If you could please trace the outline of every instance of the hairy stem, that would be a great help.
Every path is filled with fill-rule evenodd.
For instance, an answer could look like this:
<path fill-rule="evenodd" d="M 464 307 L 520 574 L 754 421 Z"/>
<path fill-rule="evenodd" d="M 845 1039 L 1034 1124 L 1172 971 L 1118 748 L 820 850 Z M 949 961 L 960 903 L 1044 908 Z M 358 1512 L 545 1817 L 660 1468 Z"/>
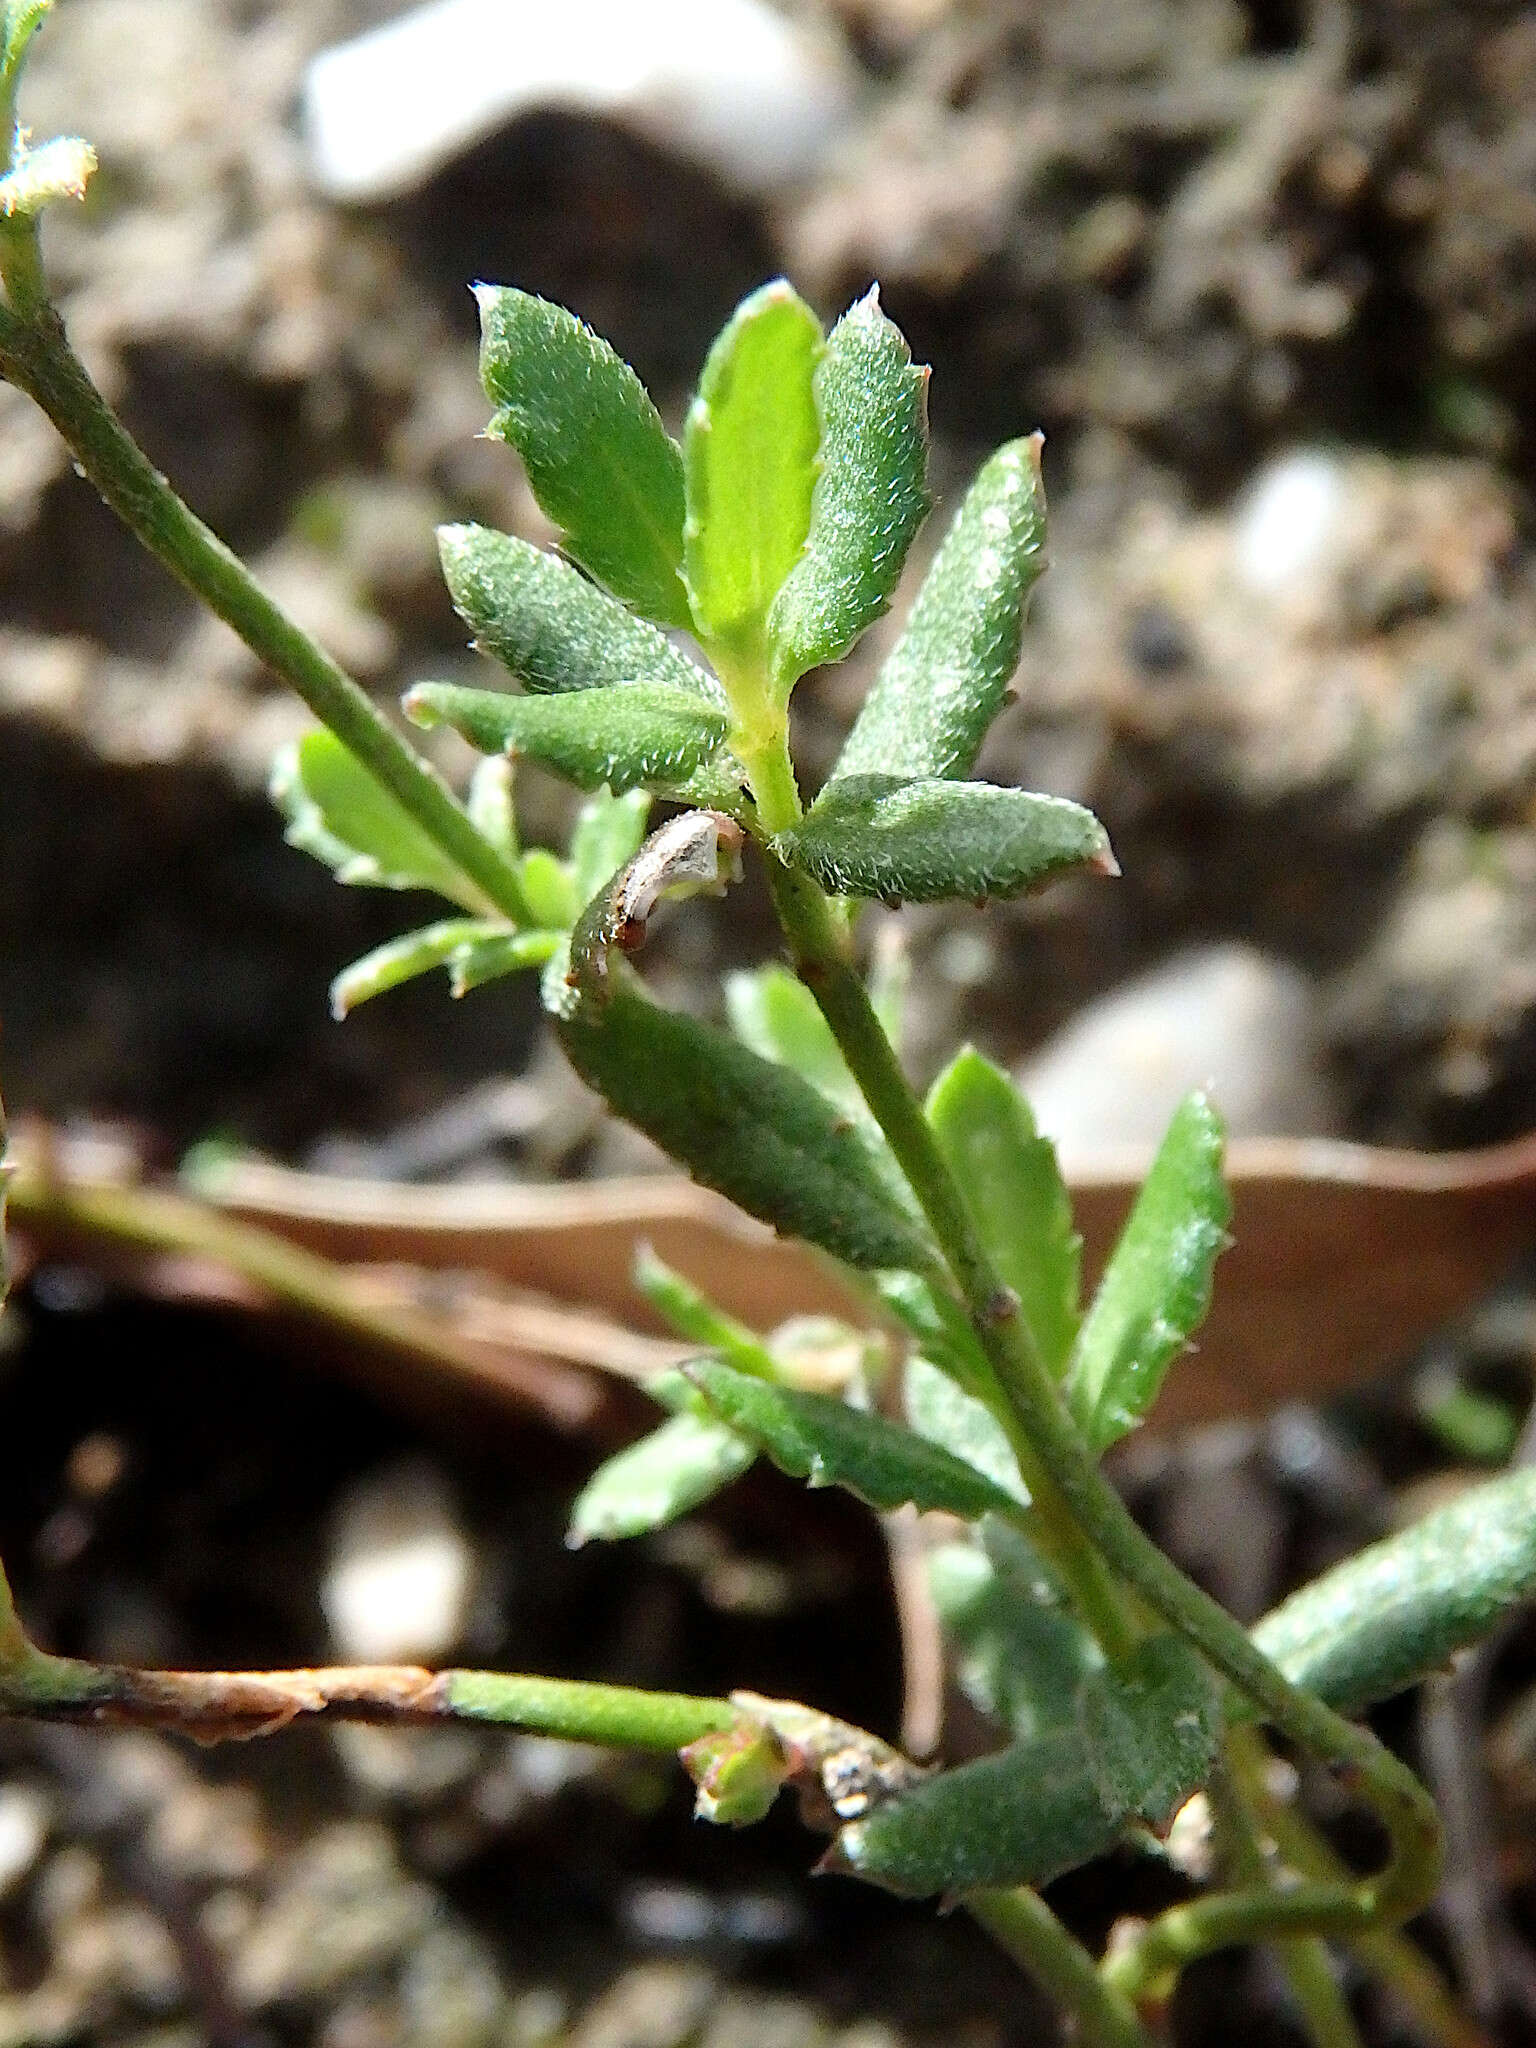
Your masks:
<path fill-rule="evenodd" d="M 1287 1932 L 1339 1934 L 1402 1921 L 1427 1903 L 1438 1881 L 1443 1845 L 1438 1815 L 1423 1785 L 1367 1730 L 1349 1723 L 1313 1695 L 1292 1685 L 1229 1614 L 1191 1582 L 1139 1527 L 1082 1442 L 1012 1296 L 998 1276 L 848 955 L 845 939 L 825 897 L 804 877 L 770 859 L 770 879 L 776 907 L 796 966 L 816 999 L 929 1222 L 1036 1466 L 1053 1482 L 1052 1508 L 1076 1526 L 1077 1543 L 1182 1635 L 1281 1731 L 1359 1788 L 1389 1833 L 1390 1854 L 1381 1873 L 1354 1883 L 1314 1886 L 1287 1902 Z"/>
<path fill-rule="evenodd" d="M 274 601 L 234 553 L 184 503 L 129 436 L 74 354 L 56 311 L 28 285 L 28 264 L 36 264 L 36 237 L 30 223 L 10 222 L 0 240 L 0 267 L 12 304 L 0 310 L 0 375 L 30 396 L 49 417 L 88 478 L 137 538 L 303 700 L 312 712 L 389 791 L 482 893 L 487 906 L 524 925 L 534 920 L 515 871 L 476 827 L 435 771 L 401 738 L 359 685 Z"/>

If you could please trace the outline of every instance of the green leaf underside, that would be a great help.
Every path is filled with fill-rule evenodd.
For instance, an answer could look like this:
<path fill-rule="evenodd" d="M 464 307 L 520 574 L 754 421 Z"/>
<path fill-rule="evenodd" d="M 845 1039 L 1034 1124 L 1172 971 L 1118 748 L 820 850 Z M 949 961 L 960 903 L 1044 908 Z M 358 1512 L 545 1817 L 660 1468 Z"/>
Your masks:
<path fill-rule="evenodd" d="M 978 1888 L 1043 1883 L 1106 1852 L 1120 1833 L 1123 1817 L 1106 1812 L 1076 1729 L 1061 1729 L 940 1774 L 841 1829 L 822 1867 L 846 1871 L 904 1896 L 959 1895 Z"/>
<path fill-rule="evenodd" d="M 498 409 L 486 430 L 517 448 L 538 505 L 562 532 L 568 550 L 607 588 L 646 617 L 676 627 L 692 623 L 682 580 L 684 497 L 682 458 L 638 377 L 612 349 L 569 311 L 520 290 L 477 286 L 482 331 L 480 369 L 486 394 Z"/>
<path fill-rule="evenodd" d="M 1054 1377 L 1061 1377 L 1077 1333 L 1081 1240 L 1073 1228 L 1071 1203 L 1051 1143 L 1037 1134 L 1029 1107 L 1009 1076 L 971 1048 L 963 1049 L 933 1085 L 925 1107 L 938 1144 L 964 1196 L 973 1221 L 1003 1281 L 1018 1296 L 1023 1316 L 1043 1361 Z"/>
<path fill-rule="evenodd" d="M 805 870 L 829 893 L 871 897 L 893 903 L 1010 897 L 1078 867 L 1115 873 L 1106 833 L 1093 814 L 1068 800 L 984 784 L 868 775 L 828 784 L 800 825 L 774 839 L 774 849 L 788 862 Z"/>
<path fill-rule="evenodd" d="M 812 380 L 825 343 L 816 316 L 781 279 L 762 288 L 743 302 L 712 346 L 686 424 L 683 446 L 686 490 L 685 573 L 695 625 L 703 638 L 754 652 L 761 649 L 769 608 L 801 552 L 809 527 L 821 434 Z"/>
<path fill-rule="evenodd" d="M 1078 1714 L 1085 1749 L 1106 1809 L 1138 1818 L 1160 1829 L 1176 1811 L 1209 1777 L 1221 1731 L 1218 1691 L 1197 1652 L 1179 1636 L 1163 1632 L 1142 1642 L 1127 1662 L 1091 1675 L 1079 1691 Z"/>
<path fill-rule="evenodd" d="M 1022 1742 L 1054 1730 L 1076 1728 L 1078 1692 L 1085 1678 L 1102 1664 L 1102 1652 L 1071 1611 L 1066 1598 L 1021 1534 L 989 1518 L 982 1526 L 982 1540 L 943 1544 L 929 1554 L 929 1584 L 946 1639 L 956 1652 L 956 1678 L 968 1699 Z"/>
<path fill-rule="evenodd" d="M 550 694 L 595 688 L 633 679 L 654 681 L 692 692 L 717 707 L 724 701 L 716 681 L 653 626 L 636 617 L 567 562 L 516 537 L 484 526 L 448 525 L 438 530 L 440 560 L 453 604 L 473 634 L 477 648 L 500 663 L 533 694 Z"/>
<path fill-rule="evenodd" d="M 1030 1498 L 1004 1430 L 984 1404 L 960 1388 L 946 1371 L 917 1352 L 908 1357 L 904 1377 L 904 1404 L 910 1425 L 924 1438 L 952 1452 L 1023 1506 Z"/>
<path fill-rule="evenodd" d="M 695 695 L 664 684 L 631 682 L 605 689 L 552 696 L 516 696 L 448 684 L 416 684 L 405 698 L 405 713 L 421 726 L 448 724 L 481 751 L 531 759 L 588 792 L 606 785 L 617 793 L 649 783 L 673 783 L 697 769 L 719 748 L 726 735 L 728 718 Z"/>
<path fill-rule="evenodd" d="M 570 871 L 578 902 L 582 906 L 635 855 L 643 839 L 650 808 L 650 794 L 636 790 L 617 797 L 607 791 L 598 791 L 581 806 L 570 840 Z"/>
<path fill-rule="evenodd" d="M 449 960 L 450 993 L 458 997 L 509 973 L 543 967 L 564 943 L 564 931 L 530 929 L 486 938 L 463 947 Z"/>
<path fill-rule="evenodd" d="M 761 1059 L 724 1032 L 652 1003 L 624 962 L 606 957 L 613 892 L 596 897 L 577 927 L 566 980 L 546 988 L 564 1047 L 577 1071 L 619 1114 L 636 1125 L 693 1174 L 784 1234 L 802 1237 L 858 1267 L 933 1267 L 934 1255 L 922 1228 L 900 1203 L 882 1160 L 861 1131 L 796 1074 Z"/>
<path fill-rule="evenodd" d="M 358 959 L 334 978 L 330 993 L 332 1015 L 339 1021 L 361 1003 L 439 967 L 447 967 L 456 954 L 475 941 L 506 934 L 488 920 L 454 919 L 441 921 L 386 942 Z"/>
<path fill-rule="evenodd" d="M 1027 600 L 1045 565 L 1045 504 L 1040 475 L 1040 436 L 1005 444 L 987 461 L 968 493 L 920 589 L 904 631 L 875 678 L 834 770 L 835 779 L 866 774 L 950 778 L 967 774 L 1004 699 L 1019 659 Z"/>
<path fill-rule="evenodd" d="M 783 1471 L 814 1486 L 839 1485 L 880 1510 L 912 1503 L 924 1510 L 942 1510 L 972 1520 L 989 1511 L 1016 1512 L 1015 1504 L 1006 1492 L 949 1452 L 880 1415 L 857 1410 L 832 1397 L 777 1386 L 744 1375 L 716 1360 L 702 1359 L 684 1368 L 719 1417 L 759 1446 Z"/>
<path fill-rule="evenodd" d="M 269 791 L 288 821 L 285 836 L 290 843 L 324 861 L 344 883 L 400 889 L 425 888 L 476 911 L 489 911 L 478 891 L 373 775 L 327 730 L 306 733 L 296 746 L 284 750 L 274 765 Z"/>
<path fill-rule="evenodd" d="M 1208 1312 L 1214 1263 L 1225 1242 L 1230 1205 L 1221 1172 L 1225 1131 L 1209 1100 L 1197 1093 L 1186 1098 L 1174 1117 L 1115 1248 L 1078 1336 L 1067 1379 L 1068 1400 L 1092 1451 L 1101 1452 L 1139 1422 L 1155 1398 L 1165 1374 Z"/>
<path fill-rule="evenodd" d="M 573 1505 L 567 1543 L 574 1548 L 590 1540 L 615 1540 L 636 1536 L 661 1527 L 693 1510 L 751 1467 L 757 1457 L 756 1447 L 721 1422 L 687 1413 L 676 1415 L 634 1444 L 604 1462 L 582 1490 Z"/>
<path fill-rule="evenodd" d="M 1294 1595 L 1254 1627 L 1253 1640 L 1292 1680 L 1347 1714 L 1397 1694 L 1448 1663 L 1454 1653 L 1485 1638 L 1519 1605 L 1536 1596 L 1536 1469 L 1524 1468 L 1468 1489 L 1455 1502 L 1349 1559 Z"/>
<path fill-rule="evenodd" d="M 796 1071 L 843 1111 L 869 1121 L 869 1112 L 832 1033 L 811 992 L 797 976 L 781 965 L 770 964 L 751 970 L 734 971 L 725 978 L 725 1000 L 728 1019 L 738 1038 L 759 1056 Z"/>
<path fill-rule="evenodd" d="M 768 624 L 775 671 L 782 695 L 806 670 L 839 658 L 888 606 L 912 540 L 927 512 L 926 370 L 914 367 L 900 331 L 884 316 L 874 290 L 850 309 L 831 331 L 815 375 L 815 396 L 822 425 L 819 469 L 805 548 L 774 600 Z"/>
<path fill-rule="evenodd" d="M 636 1287 L 676 1334 L 687 1342 L 719 1353 L 735 1368 L 750 1375 L 771 1379 L 777 1374 L 772 1355 L 756 1334 L 717 1307 L 702 1291 L 660 1259 L 648 1244 L 637 1247 L 632 1276 Z"/>

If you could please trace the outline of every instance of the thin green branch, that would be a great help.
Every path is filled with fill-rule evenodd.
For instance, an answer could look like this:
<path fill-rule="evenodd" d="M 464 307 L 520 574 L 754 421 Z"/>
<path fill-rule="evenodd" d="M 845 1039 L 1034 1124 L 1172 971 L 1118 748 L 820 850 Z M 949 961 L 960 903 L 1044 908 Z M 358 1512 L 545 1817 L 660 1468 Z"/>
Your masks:
<path fill-rule="evenodd" d="M 1075 2015 L 1079 2039 L 1090 2048 L 1150 2048 L 1151 2038 L 1132 2003 L 1102 1979 L 1089 1952 L 1071 1936 L 1037 1892 L 1023 1887 L 967 1893 L 962 1902 L 968 1912 L 1062 2009 Z"/>
<path fill-rule="evenodd" d="M 483 894 L 486 905 L 520 924 L 536 923 L 513 868 L 480 832 L 437 774 L 397 733 L 359 685 L 276 603 L 233 552 L 189 508 L 145 457 L 92 382 L 70 346 L 62 321 L 35 287 L 36 233 L 31 222 L 8 221 L 0 238 L 0 271 L 12 300 L 10 308 L 0 307 L 0 374 L 42 407 L 101 496 L 154 556 L 236 632 L 254 653 L 295 690 L 316 717 L 369 769 Z"/>

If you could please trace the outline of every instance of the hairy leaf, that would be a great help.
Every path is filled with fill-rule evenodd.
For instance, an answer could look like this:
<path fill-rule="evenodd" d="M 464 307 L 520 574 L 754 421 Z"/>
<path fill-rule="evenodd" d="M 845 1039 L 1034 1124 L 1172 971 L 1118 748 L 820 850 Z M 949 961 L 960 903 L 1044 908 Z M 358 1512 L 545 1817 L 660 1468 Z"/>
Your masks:
<path fill-rule="evenodd" d="M 712 1303 L 702 1291 L 660 1259 L 648 1244 L 638 1246 L 632 1271 L 636 1287 L 676 1333 L 686 1341 L 717 1352 L 740 1371 L 770 1380 L 777 1375 L 773 1357 L 756 1334 Z"/>
<path fill-rule="evenodd" d="M 964 1048 L 931 1087 L 926 1111 L 940 1149 L 964 1196 L 974 1224 L 1004 1282 L 1019 1298 L 1021 1312 L 1047 1370 L 1061 1377 L 1077 1332 L 1081 1239 L 1073 1229 L 1071 1204 L 1051 1143 L 1037 1134 L 1029 1107 L 1009 1077 L 971 1048 Z"/>
<path fill-rule="evenodd" d="M 589 1540 L 617 1540 L 642 1534 L 666 1525 L 701 1504 L 748 1469 L 757 1457 L 756 1447 L 723 1423 L 689 1413 L 676 1415 L 628 1448 L 605 1461 L 583 1488 L 573 1506 L 566 1542 L 574 1549 Z"/>
<path fill-rule="evenodd" d="M 1142 1642 L 1128 1660 L 1089 1675 L 1081 1687 L 1078 1704 L 1079 1725 L 1105 1810 L 1122 1812 L 1160 1828 L 1210 1776 L 1221 1733 L 1219 1696 L 1213 1678 L 1195 1650 L 1181 1637 L 1165 1631 Z"/>
<path fill-rule="evenodd" d="M 514 536 L 475 524 L 441 526 L 437 538 L 444 575 L 454 606 L 474 635 L 476 647 L 508 669 L 531 693 L 544 694 L 590 689 L 635 678 L 665 683 L 720 704 L 724 701 L 715 680 L 674 646 L 665 634 L 638 618 L 565 561 Z"/>
<path fill-rule="evenodd" d="M 273 765 L 269 788 L 273 800 L 288 820 L 285 836 L 289 843 L 321 859 L 343 883 L 403 889 L 429 889 L 474 911 L 491 911 L 478 890 L 375 777 L 329 732 L 319 729 L 281 751 Z"/>
<path fill-rule="evenodd" d="M 700 1359 L 684 1368 L 719 1417 L 759 1446 L 782 1470 L 815 1486 L 839 1485 L 877 1508 L 890 1509 L 911 1503 L 925 1510 L 941 1510 L 972 1520 L 989 1511 L 1015 1512 L 1015 1504 L 1006 1492 L 952 1453 L 880 1415 L 856 1410 L 835 1397 L 777 1386 L 735 1371 L 718 1360 Z"/>
<path fill-rule="evenodd" d="M 1513 1610 L 1536 1595 L 1536 1469 L 1524 1468 L 1476 1486 L 1405 1530 L 1357 1554 L 1292 1596 L 1253 1628 L 1253 1639 L 1293 1682 L 1315 1692 L 1342 1712 L 1352 1713 L 1402 1691 L 1491 1633 Z"/>
<path fill-rule="evenodd" d="M 732 1027 L 741 1041 L 762 1057 L 794 1070 L 847 1112 L 869 1120 L 869 1111 L 828 1025 L 807 986 L 788 969 L 776 963 L 728 974 L 725 984 L 726 1011 Z"/>
<path fill-rule="evenodd" d="M 1085 1678 L 1102 1665 L 1102 1652 L 1075 1616 L 1060 1586 L 1020 1533 L 989 1518 L 982 1525 L 982 1540 L 944 1544 L 929 1554 L 929 1583 L 946 1638 L 956 1650 L 956 1678 L 971 1703 L 1004 1725 L 1016 1740 L 1028 1740 L 1050 1731 L 1076 1728 L 1078 1692 Z"/>
<path fill-rule="evenodd" d="M 649 783 L 672 784 L 695 771 L 718 749 L 727 734 L 727 717 L 694 694 L 667 684 L 627 682 L 608 689 L 551 696 L 517 696 L 441 683 L 417 683 L 404 698 L 405 713 L 420 726 L 450 725 L 480 751 L 528 757 L 586 791 L 606 785 L 618 793 Z"/>
<path fill-rule="evenodd" d="M 684 503 L 682 459 L 638 377 L 610 347 L 569 311 L 520 290 L 482 285 L 476 288 L 482 326 L 481 382 L 497 410 L 487 431 L 516 447 L 541 510 L 561 529 L 568 550 L 605 586 L 648 618 L 679 627 L 692 623 L 682 582 Z"/>
<path fill-rule="evenodd" d="M 768 624 L 775 673 L 783 696 L 804 671 L 842 656 L 889 604 L 912 540 L 928 510 L 926 397 L 927 371 L 913 366 L 905 340 L 881 310 L 873 289 L 834 326 L 815 374 L 815 396 L 821 421 L 820 460 L 805 548 L 774 600 Z"/>
<path fill-rule="evenodd" d="M 1006 444 L 987 461 L 968 493 L 922 585 L 902 635 L 881 668 L 833 771 L 835 779 L 867 774 L 951 778 L 969 773 L 990 724 L 1001 708 L 1018 661 L 1028 597 L 1044 568 L 1045 502 L 1040 476 L 1040 435 Z"/>
<path fill-rule="evenodd" d="M 800 825 L 776 837 L 773 847 L 787 863 L 806 869 L 826 891 L 888 901 L 980 900 L 1017 895 L 1072 869 L 1118 873 L 1104 829 L 1090 812 L 1068 800 L 984 784 L 865 775 L 828 784 Z"/>
<path fill-rule="evenodd" d="M 821 431 L 812 381 L 824 346 L 819 321 L 788 284 L 780 279 L 754 292 L 737 310 L 712 347 L 683 434 L 686 497 L 685 574 L 695 625 L 703 638 L 760 655 L 769 608 L 801 552 L 809 529 Z"/>
<path fill-rule="evenodd" d="M 1019 1470 L 1018 1462 L 1001 1425 L 980 1400 L 962 1390 L 951 1375 L 917 1352 L 907 1360 L 904 1378 L 904 1402 L 910 1425 L 927 1439 L 953 1451 L 1018 1502 L 1027 1505 L 1030 1497 Z"/>
<path fill-rule="evenodd" d="M 1203 1094 L 1189 1095 L 1175 1115 L 1119 1239 L 1078 1336 L 1066 1381 L 1070 1406 L 1092 1449 L 1100 1452 L 1139 1422 L 1153 1401 L 1166 1372 L 1208 1311 L 1215 1261 L 1225 1242 L 1231 1207 L 1222 1176 L 1224 1133 L 1220 1118 Z"/>

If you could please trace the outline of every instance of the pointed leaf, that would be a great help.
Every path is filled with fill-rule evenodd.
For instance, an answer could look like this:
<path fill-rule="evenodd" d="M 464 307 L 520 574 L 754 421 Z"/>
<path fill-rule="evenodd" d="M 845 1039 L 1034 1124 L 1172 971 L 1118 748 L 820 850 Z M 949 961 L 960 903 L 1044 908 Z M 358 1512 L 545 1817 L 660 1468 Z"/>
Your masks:
<path fill-rule="evenodd" d="M 1018 1296 L 1023 1316 L 1047 1369 L 1058 1379 L 1064 1371 L 1077 1330 L 1081 1239 L 1073 1229 L 1071 1204 L 1051 1143 L 1037 1134 L 1029 1107 L 1009 1077 L 971 1048 L 964 1048 L 933 1085 L 926 1112 L 940 1148 L 966 1200 L 974 1224 L 1003 1281 Z"/>
<path fill-rule="evenodd" d="M 1118 872 L 1103 828 L 1090 812 L 1064 799 L 983 784 L 866 775 L 828 784 L 799 826 L 776 837 L 773 847 L 785 861 L 807 870 L 827 892 L 872 897 L 894 903 L 1014 896 L 1077 867 L 1111 875 Z"/>
<path fill-rule="evenodd" d="M 570 869 L 579 905 L 585 907 L 597 890 L 634 856 L 642 842 L 650 807 L 649 793 L 635 790 L 618 797 L 607 791 L 597 791 L 581 808 L 570 840 Z"/>
<path fill-rule="evenodd" d="M 517 696 L 441 683 L 420 683 L 404 699 L 405 714 L 420 726 L 450 725 L 481 751 L 528 757 L 586 791 L 607 785 L 617 793 L 648 783 L 673 784 L 702 765 L 722 745 L 728 718 L 693 694 L 665 684 L 633 682 L 598 691 L 575 692 L 557 696 Z"/>
<path fill-rule="evenodd" d="M 717 1307 L 698 1288 L 660 1259 L 649 1245 L 641 1244 L 636 1251 L 633 1269 L 634 1284 L 669 1325 L 684 1340 L 718 1353 L 737 1369 L 749 1375 L 771 1379 L 777 1376 L 773 1357 L 756 1334 Z"/>
<path fill-rule="evenodd" d="M 619 936 L 645 924 L 637 909 L 640 871 L 644 868 L 645 909 L 668 886 L 665 874 L 653 873 L 655 837 L 590 905 L 578 926 L 565 978 L 545 981 L 563 1044 L 577 1071 L 620 1115 L 635 1124 L 701 1180 L 786 1234 L 801 1236 L 857 1266 L 931 1268 L 935 1257 L 923 1230 L 888 1177 L 889 1168 L 862 1132 L 797 1075 L 761 1059 L 723 1032 L 653 1004 L 623 961 L 609 958 Z"/>
<path fill-rule="evenodd" d="M 1020 1533 L 989 1518 L 982 1524 L 983 1540 L 944 1544 L 929 1555 L 929 1583 L 945 1636 L 956 1652 L 956 1677 L 967 1698 L 1022 1742 L 1053 1730 L 1076 1729 L 1077 1696 L 1084 1679 L 1103 1664 L 1102 1653 L 1041 1560 Z"/>
<path fill-rule="evenodd" d="M 480 525 L 444 525 L 437 534 L 444 576 L 455 608 L 474 634 L 476 647 L 505 666 L 531 693 L 544 694 L 589 689 L 639 677 L 691 691 L 716 704 L 724 702 L 715 680 L 678 650 L 663 633 L 632 614 L 566 562 L 518 538 Z"/>
<path fill-rule="evenodd" d="M 1225 1243 L 1230 1204 L 1222 1176 L 1224 1133 L 1220 1118 L 1203 1094 L 1189 1095 L 1178 1110 L 1127 1221 L 1081 1329 L 1068 1372 L 1067 1389 L 1071 1408 L 1093 1451 L 1100 1452 L 1140 1421 L 1156 1396 L 1164 1375 L 1208 1311 L 1215 1260 Z"/>
<path fill-rule="evenodd" d="M 682 459 L 639 379 L 605 342 L 567 310 L 522 291 L 482 285 L 476 288 L 482 327 L 480 370 L 486 394 L 498 408 L 487 431 L 517 448 L 538 505 L 562 532 L 568 550 L 616 596 L 650 619 L 679 627 L 692 623 L 681 579 L 684 507 Z"/>
<path fill-rule="evenodd" d="M 1351 1558 L 1295 1594 L 1255 1626 L 1252 1638 L 1294 1683 L 1315 1692 L 1336 1709 L 1350 1714 L 1404 1690 L 1493 1632 L 1512 1611 L 1536 1596 L 1536 1469 L 1527 1467 L 1470 1488 L 1446 1507 Z"/>
<path fill-rule="evenodd" d="M 1045 503 L 1040 477 L 1040 435 L 1002 446 L 986 463 L 967 495 L 921 587 L 902 635 L 881 667 L 833 771 L 835 779 L 866 774 L 951 778 L 969 773 L 990 724 L 1002 708 L 1019 658 L 1028 597 L 1044 568 Z"/>
<path fill-rule="evenodd" d="M 794 1070 L 844 1110 L 868 1120 L 870 1114 L 832 1033 L 810 991 L 798 977 L 778 963 L 754 969 L 737 971 L 725 977 L 726 1014 L 739 1039 L 762 1057 Z"/>
<path fill-rule="evenodd" d="M 951 1453 L 880 1415 L 858 1410 L 833 1397 L 777 1386 L 735 1371 L 718 1360 L 700 1359 L 683 1368 L 720 1418 L 760 1447 L 783 1471 L 814 1486 L 839 1485 L 877 1508 L 889 1510 L 910 1503 L 924 1510 L 941 1510 L 973 1521 L 989 1511 L 1017 1512 L 1009 1495 Z"/>
<path fill-rule="evenodd" d="M 1142 1642 L 1129 1659 L 1088 1676 L 1077 1701 L 1079 1725 L 1106 1810 L 1126 1812 L 1159 1829 L 1209 1779 L 1221 1733 L 1220 1699 L 1212 1677 L 1196 1651 L 1180 1636 L 1163 1632 Z"/>
<path fill-rule="evenodd" d="M 710 350 L 683 436 L 686 493 L 685 572 L 695 624 L 702 638 L 760 654 L 770 606 L 801 553 L 809 527 L 821 434 L 813 381 L 824 346 L 819 321 L 782 278 L 753 293 L 737 310 Z"/>
<path fill-rule="evenodd" d="M 438 967 L 447 967 L 456 954 L 473 940 L 507 935 L 488 920 L 454 919 L 439 922 L 381 944 L 343 970 L 332 982 L 330 994 L 332 1015 L 340 1022 L 357 1005 Z"/>
<path fill-rule="evenodd" d="M 849 1872 L 909 1898 L 934 1894 L 959 1895 L 978 1888 L 1041 1884 L 1106 1852 L 1120 1832 L 1124 1817 L 1106 1811 L 1076 1730 L 1056 1730 L 929 1779 L 842 1828 L 820 1868 Z"/>
<path fill-rule="evenodd" d="M 677 1415 L 601 1465 L 574 1502 L 566 1541 L 573 1549 L 590 1540 L 615 1540 L 648 1533 L 693 1510 L 751 1467 L 757 1456 L 756 1447 L 722 1423 L 686 1413 Z"/>
<path fill-rule="evenodd" d="M 1030 1498 L 1013 1451 L 1001 1425 L 980 1400 L 962 1390 L 948 1373 L 917 1352 L 908 1357 L 904 1377 L 904 1403 L 909 1423 L 924 1437 L 949 1449 L 1024 1506 Z"/>
<path fill-rule="evenodd" d="M 880 309 L 877 291 L 872 290 L 834 326 L 815 374 L 815 395 L 822 424 L 820 458 L 805 549 L 777 595 L 768 620 L 775 672 L 783 696 L 804 671 L 842 656 L 871 622 L 888 608 L 911 542 L 928 510 L 926 396 L 928 371 L 913 366 L 906 342 Z"/>
<path fill-rule="evenodd" d="M 403 889 L 430 889 L 473 910 L 490 910 L 477 889 L 372 774 L 327 730 L 308 733 L 296 745 L 283 749 L 274 763 L 269 786 L 271 797 L 287 818 L 286 840 L 330 865 L 343 883 Z"/>

